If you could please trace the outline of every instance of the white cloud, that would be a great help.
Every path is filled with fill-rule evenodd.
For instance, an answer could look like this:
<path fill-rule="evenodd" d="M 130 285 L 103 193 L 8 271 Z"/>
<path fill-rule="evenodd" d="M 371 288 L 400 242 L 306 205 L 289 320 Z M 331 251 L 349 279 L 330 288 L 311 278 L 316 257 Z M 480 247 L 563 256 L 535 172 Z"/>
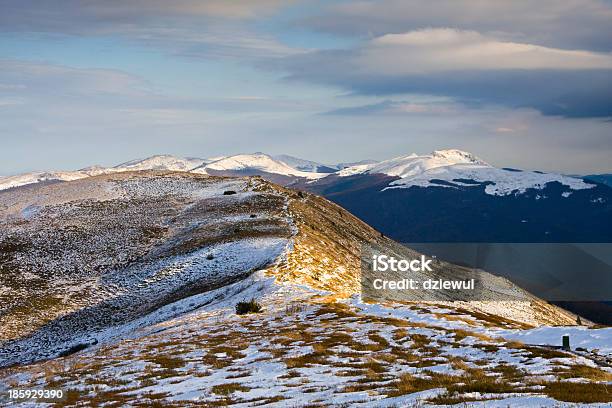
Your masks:
<path fill-rule="evenodd" d="M 326 3 L 328 8 L 315 16 L 306 18 L 303 23 L 310 27 L 336 33 L 349 34 L 364 36 L 413 31 L 430 27 L 448 27 L 465 30 L 471 30 L 492 35 L 507 41 L 525 42 L 570 49 L 612 50 L 612 4 L 606 0 L 591 0 L 485 1 L 463 0 L 438 0 L 434 2 L 424 2 L 420 0 L 355 0 L 339 3 Z"/>
<path fill-rule="evenodd" d="M 87 96 L 103 96 L 107 95 L 124 96 L 141 96 L 150 93 L 149 84 L 141 78 L 122 71 L 109 69 L 84 69 L 40 62 L 0 59 L 0 91 L 0 95 L 19 96 L 35 96 L 39 98 L 45 96 L 54 98 L 78 95 Z"/>
<path fill-rule="evenodd" d="M 353 58 L 352 63 L 362 72 L 392 75 L 401 75 L 427 73 L 445 71 L 535 69 L 574 70 L 589 69 L 612 69 L 612 54 L 575 50 L 564 50 L 523 43 L 501 41 L 487 37 L 476 32 L 451 29 L 426 29 L 399 34 L 388 34 L 369 41 Z"/>

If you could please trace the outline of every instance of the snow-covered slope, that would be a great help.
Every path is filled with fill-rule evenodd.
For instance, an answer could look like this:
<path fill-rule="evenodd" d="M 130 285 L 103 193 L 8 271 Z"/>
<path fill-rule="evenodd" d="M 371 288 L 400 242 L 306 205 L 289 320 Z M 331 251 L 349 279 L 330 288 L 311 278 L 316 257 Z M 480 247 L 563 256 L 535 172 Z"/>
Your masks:
<path fill-rule="evenodd" d="M 76 344 L 90 344 L 93 332 L 103 332 L 111 326 L 123 325 L 178 299 L 233 283 L 272 262 L 286 250 L 292 230 L 283 208 L 284 198 L 271 193 L 255 191 L 249 180 L 242 178 L 216 178 L 184 172 L 147 172 L 135 174 L 122 172 L 66 182 L 0 192 L 0 339 L 0 366 L 54 356 Z"/>
<path fill-rule="evenodd" d="M 354 162 L 345 162 L 337 163 L 334 167 L 339 170 L 342 170 L 346 168 L 358 166 L 368 165 L 372 165 L 378 163 L 377 161 L 368 159 L 364 159 L 366 160 L 362 160 Z"/>
<path fill-rule="evenodd" d="M 331 175 L 342 177 L 364 174 L 382 174 L 400 178 L 391 183 L 388 188 L 402 188 L 414 186 L 428 187 L 430 186 L 455 187 L 486 183 L 486 193 L 493 195 L 507 195 L 513 193 L 522 193 L 531 188 L 541 189 L 551 182 L 558 182 L 574 190 L 592 188 L 593 184 L 578 178 L 551 173 L 496 168 L 468 152 L 454 149 L 435 151 L 428 155 L 412 155 L 398 157 L 380 162 L 365 161 L 354 163 L 343 163 L 333 166 L 327 166 L 316 162 L 285 155 L 271 156 L 263 153 L 243 154 L 206 159 L 196 158 L 183 158 L 166 155 L 160 155 L 127 162 L 111 168 L 96 166 L 76 171 L 54 172 L 36 172 L 0 178 L 0 190 L 35 183 L 49 181 L 67 181 L 102 174 L 127 171 L 158 170 L 179 171 L 190 171 L 195 173 L 232 176 L 249 175 L 260 175 L 272 181 L 285 185 L 293 183 L 297 180 L 313 181 L 322 179 Z"/>
<path fill-rule="evenodd" d="M 69 181 L 98 175 L 129 171 L 157 170 L 180 171 L 189 171 L 203 164 L 219 159 L 182 158 L 169 155 L 158 155 L 143 159 L 139 159 L 126 162 L 113 167 L 105 167 L 96 165 L 73 171 L 45 171 L 33 172 L 12 176 L 0 177 L 0 190 L 43 182 Z"/>
<path fill-rule="evenodd" d="M 256 177 L 229 178 L 165 171 L 161 172 L 117 173 L 51 185 L 42 185 L 0 192 L 0 366 L 17 365 L 0 369 L 0 396 L 10 389 L 59 388 L 69 393 L 64 405 L 189 406 L 304 406 L 315 400 L 330 406 L 406 406 L 455 403 L 477 399 L 505 406 L 523 406 L 527 398 L 536 406 L 559 406 L 559 401 L 610 402 L 605 383 L 612 375 L 596 365 L 609 351 L 610 329 L 531 328 L 541 324 L 574 324 L 575 317 L 537 298 L 522 301 L 411 303 L 365 302 L 360 296 L 362 246 L 366 242 L 398 252 L 399 246 L 341 208 L 320 197 L 283 188 Z M 567 330 L 585 351 L 569 353 L 508 341 L 505 337 L 556 345 Z M 255 298 L 262 306 L 260 313 L 236 315 L 236 303 Z"/>
<path fill-rule="evenodd" d="M 279 155 L 272 156 L 275 160 L 279 161 L 297 170 L 305 172 L 318 173 L 334 173 L 337 169 L 336 167 L 308 160 L 298 158 L 293 156 L 283 154 Z"/>
<path fill-rule="evenodd" d="M 368 171 L 371 173 L 383 173 L 392 176 L 397 176 L 403 178 L 409 178 L 426 172 L 432 169 L 451 166 L 461 164 L 483 167 L 490 167 L 487 163 L 469 153 L 458 150 L 443 150 L 439 151 L 435 151 L 431 154 L 421 156 L 414 154 L 399 157 L 384 161 L 370 167 Z"/>
<path fill-rule="evenodd" d="M 110 405 L 120 400 L 121 406 L 176 406 L 305 407 L 316 401 L 330 407 L 424 407 L 428 406 L 485 407 L 576 407 L 588 402 L 601 402 L 591 406 L 604 407 L 610 399 L 606 384 L 612 377 L 609 369 L 598 367 L 591 354 L 581 355 L 505 340 L 482 314 L 476 318 L 463 311 L 426 305 L 383 305 L 363 303 L 357 299 L 336 303 L 322 300 L 318 293 L 293 285 L 276 285 L 260 273 L 251 279 L 177 302 L 158 311 L 148 326 L 134 330 L 131 338 L 103 347 L 93 347 L 62 359 L 0 371 L 0 393 L 10 389 L 69 389 L 75 405 Z M 262 313 L 238 316 L 234 312 L 235 302 L 256 297 L 264 308 Z M 584 348 L 591 350 L 599 343 L 590 339 L 610 337 L 610 329 L 583 329 Z M 534 331 L 508 327 L 504 332 L 519 335 L 529 341 Z M 199 308 L 186 314 L 173 315 L 172 310 L 191 310 L 188 304 L 199 304 Z M 567 328 L 556 327 L 552 344 L 556 344 Z M 165 315 L 164 321 L 156 324 L 154 319 Z"/>
<path fill-rule="evenodd" d="M 468 186 L 487 182 L 485 192 L 492 195 L 507 195 L 513 193 L 522 193 L 531 188 L 541 189 L 551 182 L 558 182 L 574 190 L 590 188 L 594 186 L 581 179 L 557 174 L 534 171 L 524 171 L 512 169 L 502 169 L 494 167 L 470 153 L 455 149 L 435 151 L 428 155 L 415 155 L 403 156 L 383 161 L 377 164 L 348 167 L 339 172 L 339 176 L 348 176 L 358 174 L 385 174 L 389 176 L 401 178 L 390 183 L 389 188 L 405 188 L 415 186 L 427 187 L 431 186 L 450 187 Z"/>
<path fill-rule="evenodd" d="M 182 158 L 169 155 L 157 155 L 145 159 L 141 159 L 125 162 L 114 168 L 123 171 L 154 170 L 187 171 L 189 171 L 209 162 L 208 160 L 197 158 Z"/>
<path fill-rule="evenodd" d="M 75 171 L 66 171 L 34 172 L 26 173 L 13 176 L 0 177 L 0 190 L 1 190 L 32 184 L 45 182 L 68 181 L 75 180 L 109 172 L 109 169 L 93 167 Z"/>
<path fill-rule="evenodd" d="M 274 159 L 273 157 L 263 153 L 254 153 L 252 154 L 241 154 L 227 157 L 211 163 L 201 166 L 194 170 L 195 173 L 212 174 L 215 172 L 260 172 L 285 176 L 299 177 L 309 179 L 318 179 L 326 176 L 326 173 L 315 173 L 307 171 L 300 171 L 279 160 Z"/>

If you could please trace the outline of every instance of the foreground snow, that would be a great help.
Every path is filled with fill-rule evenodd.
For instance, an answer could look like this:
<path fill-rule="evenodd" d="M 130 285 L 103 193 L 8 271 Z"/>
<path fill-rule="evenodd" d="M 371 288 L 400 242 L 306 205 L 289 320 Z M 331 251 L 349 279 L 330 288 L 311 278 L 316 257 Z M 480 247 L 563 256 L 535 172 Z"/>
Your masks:
<path fill-rule="evenodd" d="M 195 404 L 249 406 L 303 406 L 317 401 L 330 406 L 397 407 L 421 405 L 435 406 L 446 398 L 455 398 L 460 406 L 481 405 L 496 407 L 550 407 L 571 406 L 547 395 L 547 384 L 563 381 L 580 384 L 593 380 L 571 377 L 572 367 L 597 367 L 590 359 L 568 353 L 548 355 L 546 350 L 508 342 L 498 337 L 503 331 L 490 328 L 474 317 L 452 313 L 452 309 L 429 305 L 401 306 L 364 304 L 356 297 L 345 303 L 329 303 L 326 293 L 293 284 L 276 284 L 264 271 L 231 286 L 188 298 L 163 308 L 147 317 L 148 325 L 134 325 L 131 336 L 114 344 L 93 346 L 89 350 L 69 357 L 20 369 L 0 372 L 2 387 L 49 387 L 49 382 L 70 392 L 74 399 L 84 401 L 90 398 L 131 403 Z M 475 375 L 489 377 L 487 392 L 470 392 L 450 397 L 438 382 L 471 382 Z M 234 313 L 235 302 L 256 297 L 265 308 L 262 314 L 238 316 Z M 411 379 L 425 382 L 425 388 L 412 392 L 404 384 Z M 504 332 L 523 335 L 526 340 L 535 335 L 535 330 L 517 330 Z M 605 339 L 609 332 L 595 328 L 592 333 Z M 512 383 L 512 391 L 506 390 L 508 381 Z"/>

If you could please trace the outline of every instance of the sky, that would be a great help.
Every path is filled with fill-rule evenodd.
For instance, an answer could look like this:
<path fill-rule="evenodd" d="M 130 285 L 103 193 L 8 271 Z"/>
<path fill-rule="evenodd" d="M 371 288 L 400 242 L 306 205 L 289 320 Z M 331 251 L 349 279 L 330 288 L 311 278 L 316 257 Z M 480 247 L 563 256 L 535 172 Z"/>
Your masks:
<path fill-rule="evenodd" d="M 436 1 L 392 0 L 321 1 L 317 0 L 92 0 L 0 0 L 0 176 L 36 170 L 70 170 L 97 164 L 107 166 L 160 153 L 202 158 L 262 151 L 271 154 L 287 154 L 327 163 L 381 159 L 448 148 L 464 149 L 497 166 L 579 174 L 612 173 L 612 0 L 521 1 L 445 0 Z"/>

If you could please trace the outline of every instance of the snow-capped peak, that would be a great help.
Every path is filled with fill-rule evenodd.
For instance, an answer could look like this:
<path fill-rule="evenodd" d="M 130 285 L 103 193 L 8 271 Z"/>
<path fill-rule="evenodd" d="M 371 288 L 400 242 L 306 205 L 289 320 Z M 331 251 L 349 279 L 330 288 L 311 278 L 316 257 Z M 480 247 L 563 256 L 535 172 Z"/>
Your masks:
<path fill-rule="evenodd" d="M 448 161 L 448 162 L 453 164 L 466 163 L 471 163 L 483 165 L 490 165 L 471 153 L 456 149 L 447 149 L 445 150 L 438 150 L 434 151 L 431 155 L 433 158 L 437 158 Z"/>
<path fill-rule="evenodd" d="M 319 163 L 286 155 L 271 156 L 264 153 L 242 154 L 209 159 L 193 158 L 181 158 L 169 155 L 159 155 L 131 161 L 109 168 L 95 166 L 71 172 L 36 172 L 0 178 L 0 190 L 40 182 L 66 181 L 108 173 L 145 170 L 191 171 L 195 173 L 235 175 L 239 172 L 243 175 L 269 174 L 301 178 L 313 181 L 333 174 L 340 177 L 364 174 L 383 174 L 398 178 L 386 188 L 404 188 L 414 186 L 427 187 L 431 186 L 455 188 L 487 183 L 485 190 L 488 194 L 505 195 L 515 192 L 521 193 L 531 188 L 541 189 L 551 182 L 558 182 L 572 189 L 581 189 L 590 188 L 595 185 L 578 178 L 557 174 L 496 168 L 472 154 L 458 149 L 435 150 L 427 155 L 412 154 L 374 163 L 365 161 L 351 167 L 325 166 Z M 334 172 L 334 167 L 342 169 Z"/>
<path fill-rule="evenodd" d="M 358 174 L 382 174 L 400 178 L 390 183 L 389 188 L 406 188 L 414 186 L 427 187 L 433 186 L 451 188 L 486 183 L 485 192 L 492 195 L 507 195 L 513 193 L 522 193 L 531 188 L 541 189 L 551 182 L 558 182 L 572 189 L 581 189 L 590 188 L 595 185 L 584 182 L 582 179 L 551 173 L 545 173 L 534 171 L 520 171 L 496 168 L 472 154 L 461 150 L 453 149 L 435 151 L 428 155 L 421 155 L 413 154 L 394 158 L 372 165 L 353 166 L 338 172 L 338 176 L 348 176 Z"/>
<path fill-rule="evenodd" d="M 309 160 L 307 160 L 284 154 L 272 156 L 275 160 L 279 161 L 297 170 L 306 172 L 319 173 L 332 173 L 338 169 L 333 166 L 329 166 L 324 164 Z"/>
<path fill-rule="evenodd" d="M 318 173 L 301 171 L 294 168 L 282 161 L 274 159 L 272 156 L 259 152 L 251 154 L 240 154 L 223 158 L 219 160 L 200 167 L 194 170 L 196 172 L 206 172 L 207 170 L 218 171 L 257 171 L 288 176 L 302 177 L 311 179 L 324 177 L 327 173 Z"/>
<path fill-rule="evenodd" d="M 451 166 L 461 164 L 491 167 L 486 163 L 470 153 L 454 149 L 448 150 L 438 150 L 428 155 L 424 155 L 420 156 L 414 153 L 410 155 L 397 157 L 392 159 L 383 161 L 368 169 L 368 173 L 381 173 L 402 178 L 411 177 L 418 175 L 436 168 Z"/>
<path fill-rule="evenodd" d="M 207 162 L 205 159 L 195 158 L 182 158 L 169 155 L 158 155 L 147 158 L 129 161 L 116 166 L 115 169 L 119 169 L 124 171 L 153 170 L 187 171 L 189 171 L 196 168 Z"/>

